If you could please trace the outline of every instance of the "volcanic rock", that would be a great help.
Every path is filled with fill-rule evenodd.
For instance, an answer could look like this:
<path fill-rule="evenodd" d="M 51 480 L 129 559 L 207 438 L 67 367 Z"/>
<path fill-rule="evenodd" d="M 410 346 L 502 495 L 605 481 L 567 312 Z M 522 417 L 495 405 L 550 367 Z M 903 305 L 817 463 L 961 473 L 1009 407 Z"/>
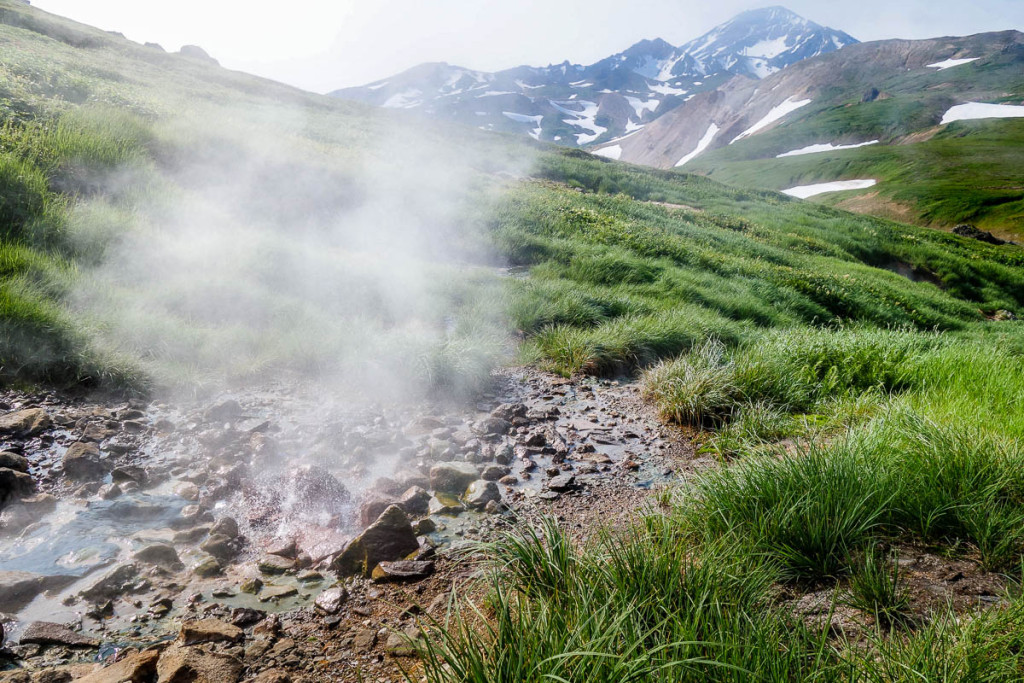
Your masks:
<path fill-rule="evenodd" d="M 176 551 L 172 545 L 164 543 L 155 543 L 146 547 L 135 553 L 134 559 L 147 564 L 151 564 L 166 570 L 179 570 L 185 568 Z"/>
<path fill-rule="evenodd" d="M 0 451 L 0 468 L 7 468 L 24 473 L 28 473 L 29 469 L 29 463 L 26 457 L 11 451 Z"/>
<path fill-rule="evenodd" d="M 966 224 L 962 224 L 954 227 L 952 231 L 954 234 L 994 245 L 1005 245 L 1007 242 L 995 236 L 990 232 L 981 230 L 972 225 Z"/>
<path fill-rule="evenodd" d="M 501 494 L 497 484 L 492 481 L 477 480 L 470 485 L 467 491 L 465 498 L 466 504 L 471 508 L 478 510 L 484 509 L 489 502 L 501 502 Z"/>
<path fill-rule="evenodd" d="M 337 614 L 348 597 L 346 589 L 342 587 L 338 587 L 325 590 L 317 597 L 314 603 L 315 610 L 327 615 L 332 615 Z"/>
<path fill-rule="evenodd" d="M 199 620 L 187 621 L 182 624 L 180 632 L 180 639 L 187 645 L 210 642 L 238 642 L 244 639 L 244 632 L 237 626 L 212 618 Z"/>
<path fill-rule="evenodd" d="M 395 503 L 392 496 L 376 495 L 361 502 L 359 513 L 361 525 L 365 527 L 371 524 L 391 505 Z"/>
<path fill-rule="evenodd" d="M 547 488 L 553 491 L 565 491 L 575 487 L 575 477 L 570 474 L 563 474 L 554 477 L 547 482 Z"/>
<path fill-rule="evenodd" d="M 109 469 L 101 459 L 99 450 L 94 444 L 85 442 L 76 442 L 69 447 L 63 457 L 63 467 L 65 475 L 72 479 L 80 481 L 96 481 L 102 479 L 107 473 Z"/>
<path fill-rule="evenodd" d="M 85 647 L 94 648 L 99 646 L 99 641 L 72 630 L 61 624 L 37 621 L 28 625 L 20 639 L 20 644 L 59 645 L 70 647 Z"/>
<path fill-rule="evenodd" d="M 430 471 L 431 488 L 435 491 L 460 495 L 465 491 L 468 485 L 479 478 L 479 472 L 474 465 L 464 462 L 442 462 L 433 466 Z"/>
<path fill-rule="evenodd" d="M 346 488 L 325 468 L 313 465 L 306 465 L 297 468 L 292 472 L 291 483 L 297 499 L 304 505 L 332 509 L 339 507 L 349 501 L 350 495 Z"/>
<path fill-rule="evenodd" d="M 45 410 L 38 408 L 31 408 L 0 415 L 0 434 L 17 436 L 24 438 L 35 436 L 52 426 L 52 420 Z"/>
<path fill-rule="evenodd" d="M 234 683 L 240 679 L 244 670 L 244 664 L 233 656 L 198 647 L 186 646 L 177 642 L 163 651 L 157 663 L 157 683 L 176 683 L 180 681 L 187 681 L 191 683 Z"/>
<path fill-rule="evenodd" d="M 4 467 L 0 469 L 0 508 L 9 500 L 13 498 L 32 494 L 35 490 L 35 483 L 31 476 L 21 471 Z"/>
<path fill-rule="evenodd" d="M 106 667 L 98 670 L 78 680 L 78 683 L 113 683 L 150 681 L 155 678 L 160 651 L 154 649 L 129 654 L 125 658 Z"/>
<path fill-rule="evenodd" d="M 131 563 L 124 563 L 116 566 L 86 589 L 81 592 L 82 597 L 92 602 L 100 602 L 115 598 L 135 588 L 135 581 L 138 575 L 138 566 Z"/>
<path fill-rule="evenodd" d="M 435 565 L 433 561 L 404 561 L 382 562 L 375 567 L 371 575 L 374 582 L 411 581 L 416 581 L 424 579 L 434 573 Z"/>
<path fill-rule="evenodd" d="M 481 475 L 481 478 L 488 481 L 498 481 L 503 477 L 511 473 L 508 467 L 501 465 L 492 464 L 485 467 Z"/>
<path fill-rule="evenodd" d="M 414 516 L 423 515 L 427 513 L 429 502 L 431 497 L 430 493 L 420 486 L 411 486 L 400 497 L 397 504 L 408 514 Z"/>
<path fill-rule="evenodd" d="M 472 428 L 474 432 L 483 436 L 497 436 L 507 434 L 512 427 L 511 423 L 500 418 L 492 417 L 488 417 L 473 424 Z"/>
<path fill-rule="evenodd" d="M 378 519 L 345 547 L 331 563 L 331 569 L 343 575 L 359 573 L 368 576 L 379 562 L 400 559 L 417 550 L 419 546 L 408 518 L 404 511 L 396 505 L 392 505 L 384 511 Z"/>

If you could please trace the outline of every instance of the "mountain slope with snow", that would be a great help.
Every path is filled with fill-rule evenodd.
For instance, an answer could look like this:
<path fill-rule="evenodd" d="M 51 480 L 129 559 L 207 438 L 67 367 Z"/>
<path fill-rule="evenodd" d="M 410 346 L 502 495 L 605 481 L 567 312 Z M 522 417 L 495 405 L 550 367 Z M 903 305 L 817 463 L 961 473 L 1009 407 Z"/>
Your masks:
<path fill-rule="evenodd" d="M 494 73 L 482 72 L 442 63 L 423 64 L 402 73 L 365 86 L 334 91 L 331 95 L 384 107 L 406 109 L 484 129 L 525 134 L 538 139 L 572 147 L 611 141 L 632 135 L 697 94 L 713 90 L 736 75 L 761 78 L 809 57 L 827 53 L 858 42 L 848 34 L 821 26 L 778 6 L 744 13 L 679 48 L 661 39 L 641 41 L 623 51 L 590 65 L 565 63 L 543 67 L 522 66 Z"/>

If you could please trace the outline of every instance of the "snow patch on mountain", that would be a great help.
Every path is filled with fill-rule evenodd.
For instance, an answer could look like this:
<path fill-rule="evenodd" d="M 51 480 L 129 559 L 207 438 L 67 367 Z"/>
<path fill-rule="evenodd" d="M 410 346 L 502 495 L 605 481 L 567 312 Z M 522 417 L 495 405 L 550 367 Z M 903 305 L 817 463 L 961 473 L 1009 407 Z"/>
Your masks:
<path fill-rule="evenodd" d="M 952 107 L 943 116 L 940 124 L 948 124 L 956 121 L 995 118 L 1013 118 L 1024 117 L 1024 106 L 970 102 Z"/>
<path fill-rule="evenodd" d="M 676 163 L 674 167 L 681 167 L 698 156 L 705 151 L 719 131 L 719 127 L 715 123 L 711 123 L 705 134 L 699 142 L 694 150 L 685 156 Z"/>
<path fill-rule="evenodd" d="M 832 192 L 865 189 L 872 187 L 878 183 L 873 179 L 855 179 L 857 180 L 836 181 L 795 187 L 784 190 L 782 190 L 783 194 L 802 199 L 808 198 L 822 194 Z"/>
<path fill-rule="evenodd" d="M 977 60 L 980 58 L 967 58 L 963 59 L 949 59 L 931 64 L 926 65 L 926 68 L 934 68 L 940 71 L 972 62 Z"/>
<path fill-rule="evenodd" d="M 764 128 L 780 120 L 789 114 L 804 106 L 811 103 L 812 99 L 798 100 L 794 100 L 793 97 L 789 97 L 783 102 L 775 107 L 766 115 L 756 123 L 738 136 L 729 143 L 732 144 L 740 140 L 753 135 Z"/>
<path fill-rule="evenodd" d="M 826 152 L 853 149 L 878 144 L 880 140 L 874 140 L 862 143 L 845 145 L 837 145 L 832 143 L 816 144 L 777 155 L 776 158 L 781 158 L 805 155 Z"/>
<path fill-rule="evenodd" d="M 603 148 L 595 151 L 594 154 L 600 156 L 615 160 L 620 158 L 622 151 L 622 147 L 619 145 L 615 145 Z"/>

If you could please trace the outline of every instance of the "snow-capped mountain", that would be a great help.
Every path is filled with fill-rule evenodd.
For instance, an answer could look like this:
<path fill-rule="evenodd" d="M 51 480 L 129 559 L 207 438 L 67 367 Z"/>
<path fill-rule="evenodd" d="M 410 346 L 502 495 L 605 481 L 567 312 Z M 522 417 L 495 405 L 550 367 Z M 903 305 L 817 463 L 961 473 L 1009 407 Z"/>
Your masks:
<path fill-rule="evenodd" d="M 407 109 L 491 130 L 525 133 L 536 139 L 577 146 L 606 142 L 634 133 L 698 93 L 715 88 L 737 75 L 760 79 L 801 60 L 858 42 L 848 34 L 821 26 L 778 6 L 745 12 L 684 46 L 676 47 L 661 39 L 639 41 L 628 49 L 588 66 L 565 63 L 543 67 L 522 66 L 494 73 L 477 71 L 444 63 L 423 64 L 389 78 L 364 86 L 334 91 L 332 95 L 385 107 Z"/>

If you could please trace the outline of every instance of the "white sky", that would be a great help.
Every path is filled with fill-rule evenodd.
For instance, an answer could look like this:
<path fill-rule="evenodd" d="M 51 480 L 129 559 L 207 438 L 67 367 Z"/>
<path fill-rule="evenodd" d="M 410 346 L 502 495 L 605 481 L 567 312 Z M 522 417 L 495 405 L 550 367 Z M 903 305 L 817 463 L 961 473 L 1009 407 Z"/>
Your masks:
<path fill-rule="evenodd" d="M 522 64 L 543 65 L 568 61 L 588 64 L 621 50 L 641 39 L 660 37 L 674 44 L 682 44 L 746 9 L 779 3 L 815 22 L 842 30 L 863 41 L 887 38 L 923 38 L 1010 29 L 1024 30 L 1024 0 L 713 0 L 410 0 L 294 0 L 270 3 L 235 0 L 31 0 L 36 7 L 108 30 L 120 31 L 133 40 L 157 42 L 172 51 L 184 44 L 199 44 L 225 66 L 255 73 L 319 92 L 378 80 L 425 61 L 443 61 L 489 72 Z"/>

